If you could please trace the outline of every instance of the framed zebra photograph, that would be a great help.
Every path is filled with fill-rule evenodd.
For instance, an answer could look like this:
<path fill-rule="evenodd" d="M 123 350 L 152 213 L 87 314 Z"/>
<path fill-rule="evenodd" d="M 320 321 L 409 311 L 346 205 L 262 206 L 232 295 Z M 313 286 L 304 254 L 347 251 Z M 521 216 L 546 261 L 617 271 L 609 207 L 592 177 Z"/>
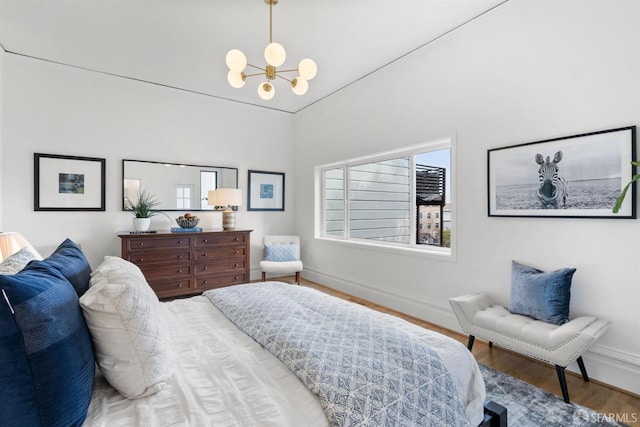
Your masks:
<path fill-rule="evenodd" d="M 593 132 L 520 144 L 488 150 L 488 215 L 498 217 L 556 217 L 579 218 L 636 218 L 636 196 L 635 183 L 631 186 L 618 213 L 613 213 L 613 208 L 623 189 L 636 172 L 631 162 L 635 160 L 636 126 L 627 127 Z"/>

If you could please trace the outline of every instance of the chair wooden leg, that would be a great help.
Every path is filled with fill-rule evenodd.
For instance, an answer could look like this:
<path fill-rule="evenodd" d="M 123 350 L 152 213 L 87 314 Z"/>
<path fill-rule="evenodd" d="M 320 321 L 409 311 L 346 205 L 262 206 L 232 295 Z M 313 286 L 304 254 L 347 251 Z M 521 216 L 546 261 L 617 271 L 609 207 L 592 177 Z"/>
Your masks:
<path fill-rule="evenodd" d="M 295 273 L 295 280 L 296 284 L 300 285 L 300 273 L 299 271 Z"/>
<path fill-rule="evenodd" d="M 475 336 L 469 335 L 468 344 L 467 346 L 469 351 L 471 351 L 475 340 Z"/>
<path fill-rule="evenodd" d="M 559 366 L 560 365 L 555 365 L 558 377 L 560 384 L 563 397 L 565 403 L 570 403 L 570 401 L 568 391 L 565 374 L 565 367 Z"/>
<path fill-rule="evenodd" d="M 264 272 L 262 272 L 262 280 L 263 282 L 266 281 L 266 273 Z"/>
<path fill-rule="evenodd" d="M 589 383 L 589 379 L 584 362 L 582 358 L 582 356 L 580 356 L 579 358 L 578 356 L 577 362 L 584 381 Z"/>

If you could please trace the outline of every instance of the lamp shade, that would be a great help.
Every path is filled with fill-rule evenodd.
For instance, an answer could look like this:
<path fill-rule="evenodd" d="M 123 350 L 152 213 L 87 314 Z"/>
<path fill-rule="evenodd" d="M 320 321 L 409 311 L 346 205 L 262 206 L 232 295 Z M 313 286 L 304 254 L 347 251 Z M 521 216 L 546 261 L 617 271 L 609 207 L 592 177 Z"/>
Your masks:
<path fill-rule="evenodd" d="M 208 194 L 208 204 L 215 206 L 240 206 L 242 203 L 242 192 L 240 189 L 226 188 L 220 188 L 214 191 L 210 191 Z"/>
<path fill-rule="evenodd" d="M 316 76 L 317 72 L 317 67 L 316 63 L 312 60 L 308 58 L 301 60 L 298 66 L 298 72 L 300 76 L 307 80 L 311 80 Z"/>
<path fill-rule="evenodd" d="M 16 232 L 0 232 L 0 262 L 6 258 L 12 255 L 17 252 L 24 247 L 28 247 L 35 255 L 39 255 L 37 251 L 33 247 L 20 233 Z"/>
<path fill-rule="evenodd" d="M 275 42 L 270 44 L 265 48 L 264 55 L 265 59 L 269 65 L 276 67 L 281 66 L 285 62 L 286 58 L 286 52 L 284 48 L 281 44 Z"/>

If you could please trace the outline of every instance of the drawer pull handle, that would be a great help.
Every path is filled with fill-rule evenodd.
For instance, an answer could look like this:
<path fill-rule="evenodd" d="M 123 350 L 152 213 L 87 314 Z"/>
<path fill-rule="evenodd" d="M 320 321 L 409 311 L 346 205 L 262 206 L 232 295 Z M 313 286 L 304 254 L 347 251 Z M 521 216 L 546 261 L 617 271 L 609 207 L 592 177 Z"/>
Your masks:
<path fill-rule="evenodd" d="M 208 255 L 206 252 L 201 255 L 205 257 Z"/>
<path fill-rule="evenodd" d="M 239 264 L 236 263 L 234 266 L 235 267 L 239 267 Z"/>
<path fill-rule="evenodd" d="M 203 242 L 206 243 L 208 242 L 208 239 L 203 239 Z"/>
<path fill-rule="evenodd" d="M 181 283 L 179 283 L 177 287 L 179 288 L 183 287 L 183 284 Z"/>
<path fill-rule="evenodd" d="M 141 242 L 140 241 L 139 246 L 144 246 L 144 244 L 145 243 Z"/>
<path fill-rule="evenodd" d="M 178 244 L 181 245 L 182 244 L 182 240 L 178 240 Z"/>
<path fill-rule="evenodd" d="M 140 258 L 139 261 L 139 262 L 143 262 L 144 260 L 144 258 Z"/>
<path fill-rule="evenodd" d="M 208 281 L 206 280 L 203 281 L 204 284 L 208 284 Z"/>
<path fill-rule="evenodd" d="M 209 268 L 205 266 L 204 268 L 203 266 L 203 270 L 207 270 Z"/>
<path fill-rule="evenodd" d="M 182 259 L 182 255 L 178 255 L 178 259 Z"/>
<path fill-rule="evenodd" d="M 233 254 L 237 254 L 240 252 L 237 250 L 233 252 L 235 253 Z"/>
<path fill-rule="evenodd" d="M 237 237 L 233 240 L 238 241 L 239 241 L 239 238 Z"/>
<path fill-rule="evenodd" d="M 182 270 L 180 269 L 178 269 L 178 273 L 182 273 Z"/>

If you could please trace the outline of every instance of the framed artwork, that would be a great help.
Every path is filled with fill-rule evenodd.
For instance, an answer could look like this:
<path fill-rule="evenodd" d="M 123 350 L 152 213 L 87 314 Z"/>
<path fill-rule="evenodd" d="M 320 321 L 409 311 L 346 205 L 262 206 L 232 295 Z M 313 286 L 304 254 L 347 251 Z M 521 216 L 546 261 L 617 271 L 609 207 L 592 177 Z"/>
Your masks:
<path fill-rule="evenodd" d="M 105 159 L 96 158 L 34 153 L 34 211 L 105 211 Z"/>
<path fill-rule="evenodd" d="M 636 218 L 636 201 L 635 188 L 630 189 L 631 196 L 626 198 L 618 214 L 614 214 L 612 210 L 622 189 L 635 173 L 635 168 L 631 163 L 635 158 L 636 126 L 626 127 L 533 142 L 488 150 L 488 215 L 499 217 L 558 217 L 581 218 Z"/>
<path fill-rule="evenodd" d="M 285 173 L 250 170 L 248 172 L 248 210 L 259 211 L 284 211 L 284 207 Z"/>

